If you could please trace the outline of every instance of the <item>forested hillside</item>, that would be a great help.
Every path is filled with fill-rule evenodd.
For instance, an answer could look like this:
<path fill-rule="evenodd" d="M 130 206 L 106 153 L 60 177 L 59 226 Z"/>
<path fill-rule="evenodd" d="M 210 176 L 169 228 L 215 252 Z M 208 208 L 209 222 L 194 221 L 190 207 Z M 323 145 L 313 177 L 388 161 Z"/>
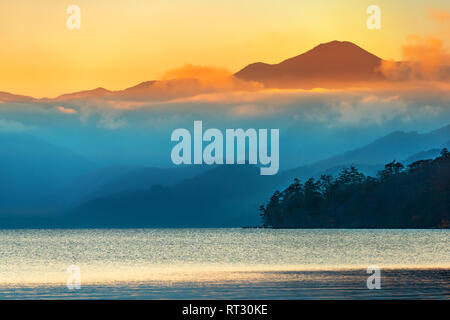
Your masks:
<path fill-rule="evenodd" d="M 448 228 L 450 220 L 450 154 L 447 149 L 443 149 L 439 157 L 432 159 L 415 161 L 406 167 L 401 162 L 393 161 L 385 165 L 376 178 L 364 175 L 353 166 L 343 169 L 337 177 L 323 175 L 316 180 L 312 178 L 303 183 L 297 179 L 288 188 L 281 192 L 276 191 L 265 206 L 260 207 L 263 223 L 265 227 L 282 228 Z"/>

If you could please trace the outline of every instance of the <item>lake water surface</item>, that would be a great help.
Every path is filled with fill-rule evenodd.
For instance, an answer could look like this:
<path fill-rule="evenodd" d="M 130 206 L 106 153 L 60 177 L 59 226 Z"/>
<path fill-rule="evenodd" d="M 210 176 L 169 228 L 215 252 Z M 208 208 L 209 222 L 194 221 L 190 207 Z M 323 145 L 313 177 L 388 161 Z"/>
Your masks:
<path fill-rule="evenodd" d="M 286 299 L 405 298 L 450 298 L 450 230 L 277 230 L 255 229 L 81 229 L 77 230 L 0 230 L 0 299 L 40 298 L 177 299 Z M 367 290 L 367 268 L 370 264 L 381 268 L 381 290 Z M 69 275 L 66 269 L 71 265 L 79 266 L 81 273 L 81 289 L 69 290 L 66 285 Z"/>

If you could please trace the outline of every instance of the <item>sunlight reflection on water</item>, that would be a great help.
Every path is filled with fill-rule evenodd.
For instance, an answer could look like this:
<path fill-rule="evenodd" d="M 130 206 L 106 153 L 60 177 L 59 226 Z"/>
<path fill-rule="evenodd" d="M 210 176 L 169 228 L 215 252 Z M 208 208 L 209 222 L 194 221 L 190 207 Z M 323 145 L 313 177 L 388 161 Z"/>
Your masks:
<path fill-rule="evenodd" d="M 416 280 L 423 285 L 420 290 L 428 291 L 426 279 L 431 277 L 430 288 L 434 284 L 435 289 L 448 289 L 450 264 L 450 230 L 278 230 L 246 229 L 128 229 L 108 230 L 88 229 L 84 230 L 0 230 L 0 297 L 24 297 L 36 295 L 40 297 L 79 297 L 82 291 L 85 297 L 119 297 L 158 297 L 175 298 L 200 297 L 206 293 L 227 297 L 225 288 L 229 288 L 231 297 L 270 296 L 292 298 L 309 297 L 321 292 L 322 296 L 345 293 L 347 288 L 354 293 L 365 289 L 366 269 L 368 265 L 379 265 L 394 285 L 396 277 L 402 282 Z M 81 268 L 83 289 L 79 293 L 68 292 L 65 286 L 68 275 L 65 271 L 69 265 L 77 265 Z M 407 296 L 409 292 L 402 292 L 401 296 Z"/>

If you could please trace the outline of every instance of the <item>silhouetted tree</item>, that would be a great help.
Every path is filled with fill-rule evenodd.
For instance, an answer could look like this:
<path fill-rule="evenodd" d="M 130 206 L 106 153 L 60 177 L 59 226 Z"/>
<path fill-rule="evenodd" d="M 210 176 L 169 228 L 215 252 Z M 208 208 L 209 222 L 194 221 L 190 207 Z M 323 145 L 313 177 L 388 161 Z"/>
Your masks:
<path fill-rule="evenodd" d="M 297 179 L 282 192 L 276 191 L 270 199 L 267 205 L 259 207 L 264 226 L 277 228 L 340 227 L 400 227 L 405 228 L 409 227 L 426 228 L 437 227 L 448 228 L 450 219 L 450 154 L 447 149 L 443 149 L 440 156 L 436 159 L 420 160 L 408 165 L 408 169 L 404 171 L 404 166 L 395 160 L 385 165 L 383 170 L 379 172 L 378 179 L 374 177 L 367 177 L 353 166 L 342 169 L 337 178 L 327 175 L 323 175 L 317 180 L 310 178 L 303 184 Z"/>
<path fill-rule="evenodd" d="M 384 181 L 385 180 L 391 177 L 400 173 L 401 173 L 404 168 L 404 166 L 402 163 L 398 162 L 395 160 L 393 160 L 393 161 L 385 165 L 383 170 L 379 173 L 380 180 Z"/>
<path fill-rule="evenodd" d="M 340 183 L 345 184 L 359 184 L 363 182 L 365 178 L 364 174 L 359 172 L 356 167 L 352 166 L 348 168 L 344 168 L 340 174 L 338 179 Z"/>

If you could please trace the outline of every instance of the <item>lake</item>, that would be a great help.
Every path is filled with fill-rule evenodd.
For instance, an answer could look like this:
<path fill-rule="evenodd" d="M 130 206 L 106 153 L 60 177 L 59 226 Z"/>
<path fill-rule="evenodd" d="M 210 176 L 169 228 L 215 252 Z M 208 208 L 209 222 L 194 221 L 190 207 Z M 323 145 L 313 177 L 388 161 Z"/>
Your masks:
<path fill-rule="evenodd" d="M 406 299 L 450 299 L 450 230 L 326 230 L 214 229 L 63 229 L 57 230 L 0 230 L 0 299 L 45 298 L 148 299 L 373 299 L 397 298 Z M 367 268 L 372 265 L 378 266 L 381 271 L 381 290 L 368 290 L 366 283 L 368 277 Z M 66 269 L 73 265 L 80 269 L 80 289 L 68 289 L 66 285 L 70 275 Z"/>

